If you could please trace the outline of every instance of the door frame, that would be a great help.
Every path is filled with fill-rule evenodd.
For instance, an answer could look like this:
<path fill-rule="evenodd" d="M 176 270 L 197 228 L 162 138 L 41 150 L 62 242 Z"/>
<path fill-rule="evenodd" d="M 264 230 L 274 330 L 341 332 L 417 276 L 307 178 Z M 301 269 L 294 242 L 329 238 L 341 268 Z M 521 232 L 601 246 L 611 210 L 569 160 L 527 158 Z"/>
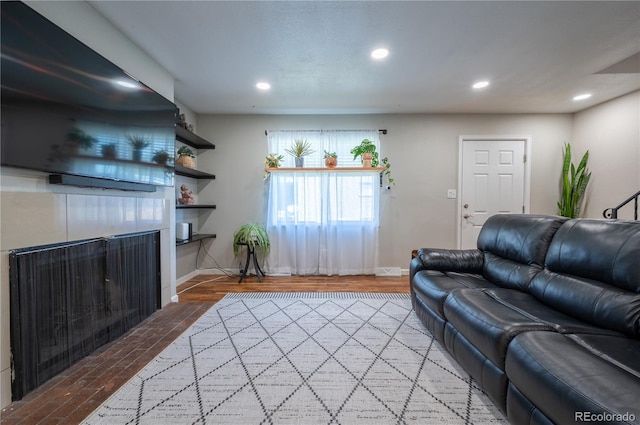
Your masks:
<path fill-rule="evenodd" d="M 531 166 L 532 160 L 531 149 L 533 139 L 531 135 L 460 135 L 458 147 L 458 178 L 456 202 L 456 245 L 459 250 L 461 248 L 462 208 L 461 200 L 462 190 L 462 183 L 463 161 L 462 155 L 463 151 L 462 146 L 464 141 L 524 141 L 525 145 L 524 179 L 524 213 L 528 214 L 530 210 L 531 180 Z"/>

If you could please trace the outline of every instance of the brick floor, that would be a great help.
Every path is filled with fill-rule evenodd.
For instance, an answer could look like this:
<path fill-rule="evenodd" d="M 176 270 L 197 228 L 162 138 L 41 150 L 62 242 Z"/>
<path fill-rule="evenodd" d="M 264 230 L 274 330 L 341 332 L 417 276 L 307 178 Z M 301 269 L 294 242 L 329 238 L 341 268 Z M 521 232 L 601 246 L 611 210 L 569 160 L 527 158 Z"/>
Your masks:
<path fill-rule="evenodd" d="M 171 303 L 151 316 L 117 340 L 105 345 L 50 380 L 18 401 L 2 409 L 1 418 L 2 425 L 59 424 L 71 425 L 79 423 L 156 356 L 213 305 L 213 303 Z"/>

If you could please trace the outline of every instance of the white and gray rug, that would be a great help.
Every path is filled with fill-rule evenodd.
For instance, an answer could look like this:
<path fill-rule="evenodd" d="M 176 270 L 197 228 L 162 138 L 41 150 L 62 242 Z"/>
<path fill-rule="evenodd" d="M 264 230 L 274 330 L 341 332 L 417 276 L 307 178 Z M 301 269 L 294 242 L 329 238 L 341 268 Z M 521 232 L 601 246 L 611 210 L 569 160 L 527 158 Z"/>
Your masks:
<path fill-rule="evenodd" d="M 165 350 L 86 419 L 84 424 L 293 424 L 300 425 L 323 424 L 508 424 L 506 420 L 470 378 L 434 340 L 412 311 L 409 294 L 301 293 L 228 294 Z"/>

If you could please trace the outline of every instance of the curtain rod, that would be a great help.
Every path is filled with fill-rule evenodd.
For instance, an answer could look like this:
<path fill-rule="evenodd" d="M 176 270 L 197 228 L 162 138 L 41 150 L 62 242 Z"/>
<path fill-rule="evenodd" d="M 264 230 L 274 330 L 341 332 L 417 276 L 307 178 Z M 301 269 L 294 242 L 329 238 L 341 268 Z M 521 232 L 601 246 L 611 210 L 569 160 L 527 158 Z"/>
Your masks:
<path fill-rule="evenodd" d="M 383 133 L 381 134 L 386 135 L 388 131 L 386 130 L 388 129 L 378 129 L 378 132 Z M 302 132 L 307 131 L 324 131 L 322 130 L 290 130 L 293 131 L 298 131 Z M 367 131 L 365 130 L 342 130 L 345 131 Z M 266 137 L 268 134 L 268 130 L 267 130 L 264 131 Z M 337 130 L 335 131 L 339 131 L 341 130 Z"/>

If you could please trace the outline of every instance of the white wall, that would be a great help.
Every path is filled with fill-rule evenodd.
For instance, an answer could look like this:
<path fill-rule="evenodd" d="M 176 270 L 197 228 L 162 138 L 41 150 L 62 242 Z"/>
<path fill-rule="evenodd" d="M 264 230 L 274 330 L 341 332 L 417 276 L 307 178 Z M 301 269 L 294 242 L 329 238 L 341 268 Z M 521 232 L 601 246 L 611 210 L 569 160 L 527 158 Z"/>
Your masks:
<path fill-rule="evenodd" d="M 218 238 L 209 245 L 208 251 L 222 267 L 238 269 L 238 260 L 234 260 L 232 250 L 232 235 L 235 229 L 247 221 L 263 221 L 264 192 L 263 163 L 267 147 L 264 129 L 388 129 L 388 134 L 382 137 L 382 155 L 388 156 L 392 165 L 391 170 L 397 184 L 391 191 L 383 192 L 380 234 L 380 267 L 397 267 L 407 270 L 412 250 L 423 246 L 456 247 L 456 201 L 446 198 L 447 189 L 457 188 L 458 140 L 459 135 L 532 135 L 532 178 L 531 213 L 555 214 L 556 210 L 562 144 L 572 136 L 572 116 L 568 114 L 461 115 L 399 114 L 394 115 L 327 115 L 315 116 L 293 115 L 202 115 L 198 117 L 199 133 L 216 144 L 216 150 L 202 153 L 199 158 L 201 166 L 205 166 L 216 174 L 216 180 L 202 191 L 200 195 L 217 204 L 217 209 L 201 225 L 208 232 L 217 233 Z M 206 258 L 202 263 L 203 267 L 212 267 L 213 261 Z"/>
<path fill-rule="evenodd" d="M 582 215 L 586 217 L 602 218 L 603 210 L 615 206 L 640 189 L 640 90 L 575 114 L 572 143 L 576 158 L 580 158 L 589 149 L 589 160 L 588 165 L 592 175 L 584 209 Z M 633 202 L 619 211 L 619 218 L 633 219 Z"/>
<path fill-rule="evenodd" d="M 92 190 L 54 186 L 47 184 L 47 174 L 18 169 L 4 168 L 0 172 L 0 221 L 2 225 L 0 245 L 0 299 L 1 313 L 0 336 L 0 407 L 8 405 L 11 399 L 10 386 L 9 311 L 8 251 L 15 248 L 146 230 L 157 229 L 161 232 L 162 277 L 161 288 L 163 305 L 169 302 L 175 293 L 175 230 L 173 225 L 175 217 L 173 188 L 162 188 L 154 194 L 139 194 L 109 190 Z M 169 99 L 173 100 L 173 77 L 164 69 L 137 47 L 85 2 L 58 2 L 26 2 L 30 6 L 122 68 Z"/>

